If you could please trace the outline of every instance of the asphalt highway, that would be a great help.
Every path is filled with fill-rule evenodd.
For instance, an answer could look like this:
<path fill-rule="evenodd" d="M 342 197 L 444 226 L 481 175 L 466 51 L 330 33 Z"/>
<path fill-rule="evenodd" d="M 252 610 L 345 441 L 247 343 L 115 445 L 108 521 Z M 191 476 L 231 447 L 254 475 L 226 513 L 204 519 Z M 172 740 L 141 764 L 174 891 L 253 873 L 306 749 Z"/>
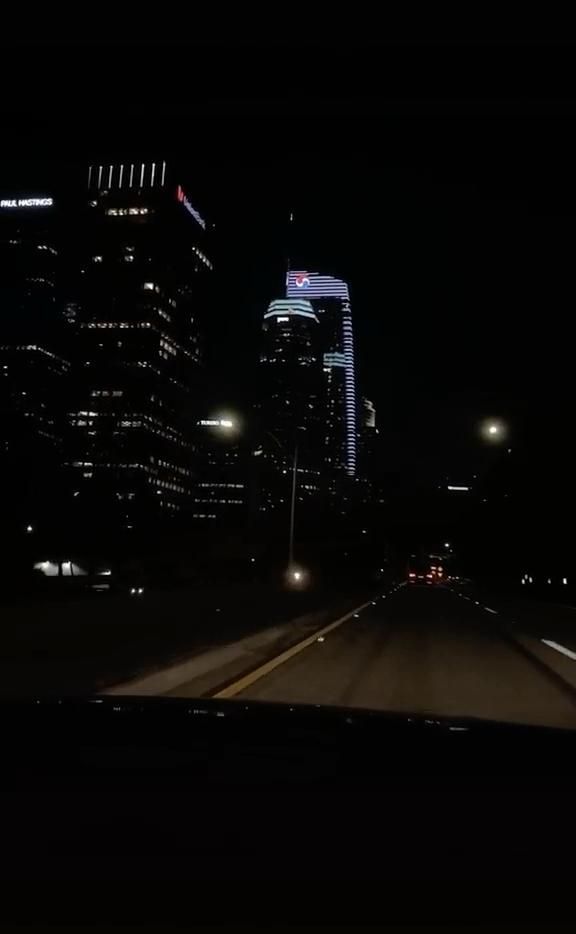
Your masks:
<path fill-rule="evenodd" d="M 400 586 L 377 598 L 360 612 L 238 691 L 233 685 L 229 696 L 264 701 L 280 701 L 290 703 L 329 704 L 443 716 L 468 717 L 576 728 L 576 693 L 563 685 L 517 646 L 501 616 L 444 587 Z"/>

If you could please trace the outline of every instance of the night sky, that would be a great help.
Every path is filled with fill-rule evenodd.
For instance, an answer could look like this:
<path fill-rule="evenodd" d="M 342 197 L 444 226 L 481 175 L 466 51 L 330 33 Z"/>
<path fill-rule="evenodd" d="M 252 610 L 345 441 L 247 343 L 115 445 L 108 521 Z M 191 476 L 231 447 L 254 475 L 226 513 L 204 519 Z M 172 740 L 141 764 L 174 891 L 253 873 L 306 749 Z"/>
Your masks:
<path fill-rule="evenodd" d="M 83 87 L 95 103 L 88 119 L 85 107 L 71 128 L 65 95 L 66 69 L 52 81 L 53 112 L 40 114 L 32 127 L 11 101 L 13 130 L 5 157 L 25 175 L 29 160 L 47 176 L 62 163 L 138 153 L 176 159 L 185 169 L 188 187 L 203 209 L 217 218 L 220 247 L 217 315 L 209 331 L 208 354 L 216 402 L 245 407 L 253 394 L 260 321 L 268 301 L 282 294 L 286 263 L 343 277 L 350 283 L 356 337 L 359 389 L 376 403 L 383 453 L 383 469 L 430 481 L 472 471 L 478 459 L 477 418 L 496 414 L 511 420 L 511 443 L 539 435 L 559 462 L 571 443 L 563 427 L 572 415 L 572 349 L 566 326 L 574 305 L 573 257 L 576 214 L 574 108 L 569 90 L 570 50 L 517 46 L 514 60 L 504 47 L 486 69 L 485 48 L 470 46 L 455 54 L 423 45 L 414 49 L 371 46 L 368 53 L 348 48 L 290 47 L 291 69 L 281 68 L 288 47 L 276 43 L 261 52 L 197 50 L 164 47 L 163 68 L 145 75 L 131 104 L 106 96 L 91 76 Z M 72 52 L 75 65 L 98 51 Z M 114 86 L 113 67 L 101 80 Z M 523 66 L 537 66 L 525 83 Z M 296 218 L 288 230 L 289 212 Z"/>
<path fill-rule="evenodd" d="M 558 191 L 546 168 L 535 179 L 504 161 L 499 168 L 474 158 L 454 172 L 422 157 L 414 167 L 366 158 L 354 151 L 348 160 L 319 158 L 245 168 L 241 198 L 227 200 L 236 207 L 228 221 L 235 232 L 227 261 L 236 274 L 225 285 L 231 353 L 223 378 L 240 385 L 245 361 L 257 347 L 259 323 L 267 301 L 281 293 L 286 257 L 294 267 L 321 271 L 346 278 L 351 287 L 360 389 L 376 403 L 385 468 L 435 482 L 444 476 L 466 480 L 481 458 L 476 431 L 478 419 L 496 414 L 510 420 L 511 442 L 520 440 L 525 431 L 545 431 L 570 408 L 572 396 L 572 349 L 565 337 L 566 319 L 573 303 L 572 258 L 574 210 L 570 192 Z M 290 209 L 295 219 L 290 231 L 286 222 Z M 277 188 L 273 197 L 268 197 L 272 177 Z M 233 190 L 238 179 L 236 170 L 229 181 Z M 248 205 L 252 211 L 248 222 L 242 208 Z M 552 431 L 552 439 L 557 449 L 561 439 Z"/>

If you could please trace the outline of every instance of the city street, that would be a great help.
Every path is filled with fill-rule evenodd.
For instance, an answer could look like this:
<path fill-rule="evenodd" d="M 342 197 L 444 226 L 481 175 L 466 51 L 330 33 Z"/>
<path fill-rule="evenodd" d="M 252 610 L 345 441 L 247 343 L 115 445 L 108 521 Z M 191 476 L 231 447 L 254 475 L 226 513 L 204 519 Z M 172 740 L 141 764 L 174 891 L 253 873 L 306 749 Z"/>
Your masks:
<path fill-rule="evenodd" d="M 510 638 L 501 616 L 446 588 L 399 586 L 342 624 L 239 692 L 229 686 L 225 695 L 256 700 L 314 704 L 333 704 L 430 715 L 467 716 L 562 727 L 576 727 L 576 692 L 565 686 Z M 193 682 L 171 692 L 180 695 L 194 695 Z"/>

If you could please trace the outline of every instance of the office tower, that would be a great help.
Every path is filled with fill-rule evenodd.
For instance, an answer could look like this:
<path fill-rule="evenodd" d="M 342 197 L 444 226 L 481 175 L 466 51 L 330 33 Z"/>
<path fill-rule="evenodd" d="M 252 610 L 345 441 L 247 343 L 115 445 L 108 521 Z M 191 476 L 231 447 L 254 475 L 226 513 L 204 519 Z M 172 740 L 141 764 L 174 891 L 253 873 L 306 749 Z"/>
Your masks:
<path fill-rule="evenodd" d="M 289 271 L 287 277 L 287 297 L 291 300 L 300 299 L 310 302 L 319 322 L 320 338 L 323 349 L 327 418 L 325 428 L 325 453 L 327 466 L 337 470 L 343 470 L 350 477 L 354 477 L 357 468 L 356 399 L 353 328 L 348 285 L 344 281 L 317 273 L 298 271 Z"/>
<path fill-rule="evenodd" d="M 69 461 L 79 507 L 84 504 L 94 520 L 112 521 L 120 527 L 133 528 L 140 522 L 191 512 L 194 465 L 194 430 L 198 416 L 199 350 L 198 319 L 205 309 L 212 270 L 210 227 L 187 192 L 164 161 L 91 165 L 88 170 L 86 199 L 79 225 L 80 236 L 76 253 L 78 306 L 77 317 L 79 370 L 76 407 L 69 413 L 72 436 Z"/>
<path fill-rule="evenodd" d="M 362 427 L 366 429 L 376 429 L 376 412 L 374 404 L 370 400 L 363 396 L 361 400 L 362 420 Z"/>
<path fill-rule="evenodd" d="M 362 397 L 360 402 L 358 441 L 358 473 L 364 478 L 371 479 L 376 469 L 376 464 L 378 456 L 378 429 L 376 423 L 376 412 L 374 404 L 367 397 Z"/>
<path fill-rule="evenodd" d="M 13 514 L 26 526 L 57 508 L 59 475 L 63 454 L 64 413 L 68 387 L 67 379 L 70 368 L 70 338 L 62 280 L 64 242 L 63 203 L 51 194 L 19 192 L 0 199 L 0 417 L 2 425 L 0 453 L 4 489 L 7 494 L 3 508 L 3 518 Z"/>
<path fill-rule="evenodd" d="M 194 524 L 210 529 L 215 528 L 237 529 L 246 524 L 250 489 L 250 444 L 244 436 L 242 427 L 232 417 L 220 416 L 200 418 L 197 425 L 197 445 L 196 468 L 192 494 Z"/>
<path fill-rule="evenodd" d="M 324 404 L 322 357 L 318 316 L 309 302 L 301 299 L 279 299 L 271 302 L 264 316 L 260 362 L 260 395 L 257 406 L 260 420 L 260 445 L 266 466 L 264 483 L 264 508 L 277 508 L 289 499 L 289 477 L 297 446 L 298 499 L 308 499 L 320 493 L 323 461 L 323 427 L 326 415 Z"/>
<path fill-rule="evenodd" d="M 374 404 L 367 397 L 362 397 L 359 409 L 358 454 L 358 460 L 356 500 L 374 508 L 383 502 L 382 483 L 382 465 L 380 456 L 379 433 L 376 423 L 376 412 Z"/>

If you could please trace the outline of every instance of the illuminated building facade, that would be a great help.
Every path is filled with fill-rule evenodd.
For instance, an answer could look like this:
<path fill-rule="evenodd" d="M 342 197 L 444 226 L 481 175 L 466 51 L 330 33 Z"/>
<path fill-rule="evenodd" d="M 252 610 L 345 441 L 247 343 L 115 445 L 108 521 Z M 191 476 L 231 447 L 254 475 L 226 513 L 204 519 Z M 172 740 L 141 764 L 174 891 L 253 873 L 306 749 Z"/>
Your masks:
<path fill-rule="evenodd" d="M 357 410 L 353 327 L 348 285 L 342 280 L 320 274 L 301 271 L 288 271 L 286 293 L 289 300 L 301 299 L 309 302 L 319 322 L 323 352 L 323 367 L 325 375 L 326 406 L 325 439 L 325 459 L 327 466 L 337 470 L 342 470 L 350 477 L 354 477 L 357 469 Z"/>
<path fill-rule="evenodd" d="M 135 527 L 141 518 L 173 516 L 193 511 L 194 430 L 198 414 L 199 352 L 198 316 L 204 310 L 213 269 L 209 226 L 184 188 L 172 176 L 165 161 L 93 165 L 88 168 L 86 200 L 76 258 L 78 384 L 75 405 L 68 413 L 71 436 L 69 464 L 73 475 L 74 494 L 100 516 L 112 516 L 122 527 Z"/>

